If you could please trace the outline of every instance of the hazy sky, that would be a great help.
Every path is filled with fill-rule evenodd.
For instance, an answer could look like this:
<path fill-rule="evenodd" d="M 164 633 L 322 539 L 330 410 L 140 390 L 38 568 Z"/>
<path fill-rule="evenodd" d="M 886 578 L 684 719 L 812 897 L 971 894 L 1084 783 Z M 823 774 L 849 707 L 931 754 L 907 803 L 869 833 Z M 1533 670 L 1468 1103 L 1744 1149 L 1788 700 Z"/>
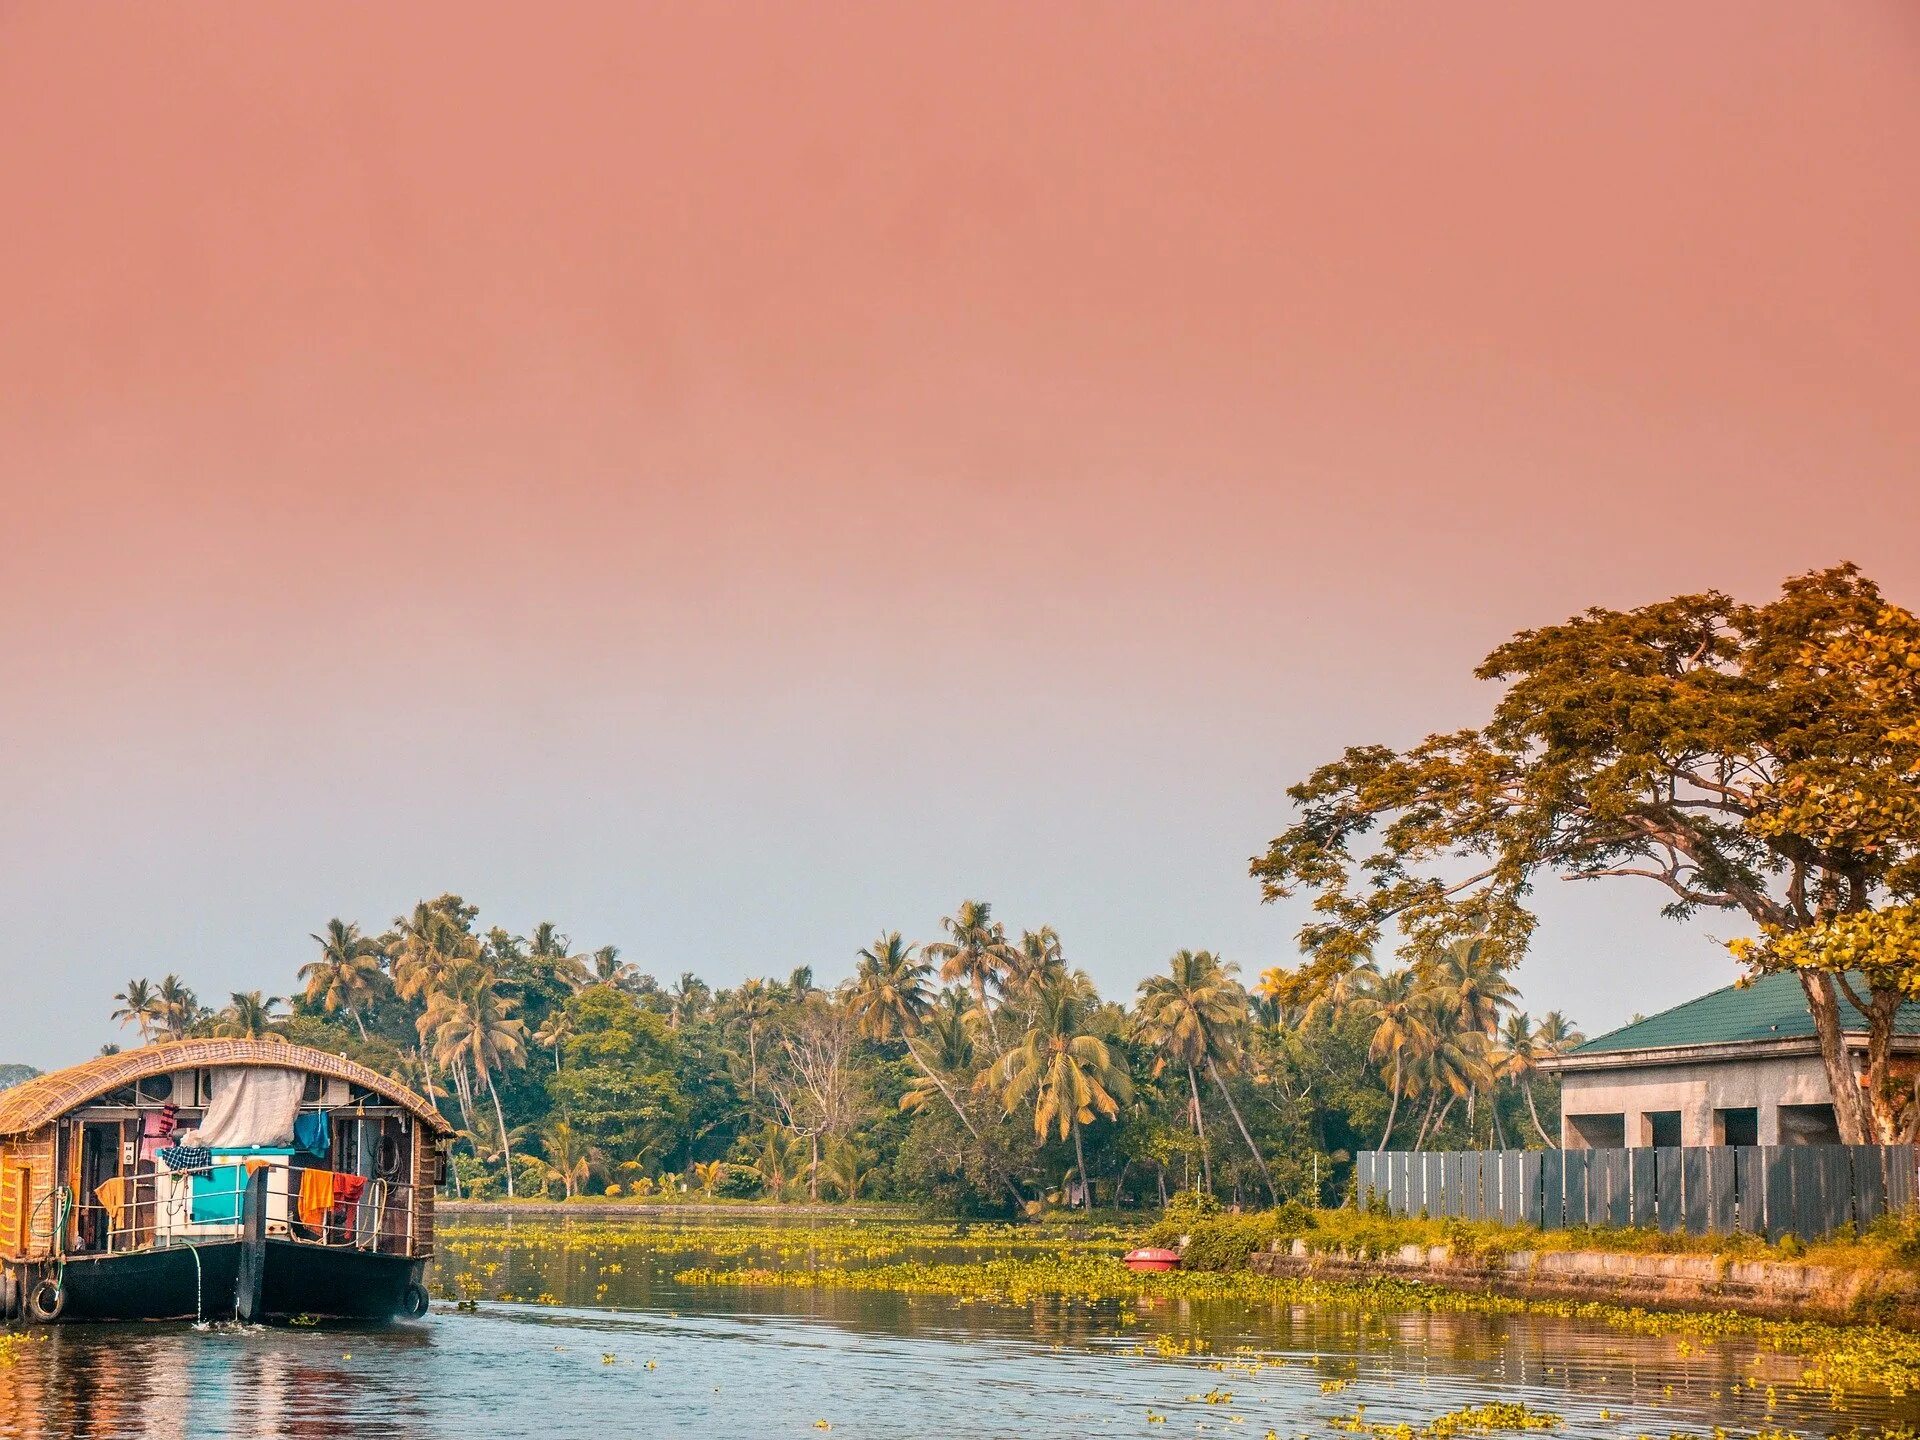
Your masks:
<path fill-rule="evenodd" d="M 1290 816 L 1283 789 L 1350 741 L 1403 742 L 1482 719 L 1494 696 L 1469 670 L 1512 629 L 1712 585 L 1760 599 L 1787 573 L 1853 558 L 1908 604 L 1920 603 L 1920 13 L 1907 3 L 1388 4 L 218 5 L 101 8 L 0 2 L 0 1059 L 59 1064 L 114 1038 L 109 998 L 129 976 L 177 970 L 212 1001 L 240 988 L 285 992 L 329 915 L 380 925 L 419 896 L 456 888 L 516 931 L 547 917 L 668 977 L 690 967 L 719 984 L 808 962 L 829 979 L 882 927 L 924 939 L 961 897 L 988 896 L 1013 927 L 1051 922 L 1106 989 L 1127 990 L 1178 946 L 1213 946 L 1251 971 L 1291 956 L 1300 911 L 1261 906 L 1245 865 Z M 1549 886 L 1524 996 L 1598 1029 L 1731 978 L 1713 926 L 1668 926 L 1653 888 Z"/>

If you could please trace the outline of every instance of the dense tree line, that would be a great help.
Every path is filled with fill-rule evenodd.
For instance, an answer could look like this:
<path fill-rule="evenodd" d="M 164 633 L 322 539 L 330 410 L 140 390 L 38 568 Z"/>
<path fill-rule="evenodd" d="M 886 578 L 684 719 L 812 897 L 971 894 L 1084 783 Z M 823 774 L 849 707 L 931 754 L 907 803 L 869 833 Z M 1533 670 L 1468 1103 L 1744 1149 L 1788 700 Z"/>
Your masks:
<path fill-rule="evenodd" d="M 553 923 L 522 936 L 480 925 L 477 908 L 452 893 L 420 903 L 377 935 L 337 918 L 319 931 L 290 1001 L 251 991 L 208 1009 L 178 976 L 128 982 L 113 1015 L 147 1040 L 195 1035 L 270 1036 L 343 1053 L 404 1080 L 434 1100 L 457 1126 L 454 1183 L 472 1195 L 648 1194 L 662 1189 L 744 1197 L 912 1200 L 963 1213 L 1010 1212 L 1041 1204 L 1158 1204 L 1183 1187 L 1250 1204 L 1337 1196 L 1353 1152 L 1378 1145 L 1548 1144 L 1557 1129 L 1557 1099 L 1535 1073 L 1538 1059 L 1575 1038 L 1561 1016 L 1533 1024 L 1486 946 L 1470 941 L 1410 967 L 1352 966 L 1324 985 L 1313 970 L 1267 970 L 1249 989 L 1232 966 L 1207 951 L 1181 951 L 1125 1005 L 1101 997 L 1050 926 L 1012 936 L 984 901 L 965 901 L 926 944 L 887 931 L 854 954 L 851 978 L 825 989 L 807 967 L 717 990 L 690 972 L 665 985 L 607 947 L 579 954 Z"/>

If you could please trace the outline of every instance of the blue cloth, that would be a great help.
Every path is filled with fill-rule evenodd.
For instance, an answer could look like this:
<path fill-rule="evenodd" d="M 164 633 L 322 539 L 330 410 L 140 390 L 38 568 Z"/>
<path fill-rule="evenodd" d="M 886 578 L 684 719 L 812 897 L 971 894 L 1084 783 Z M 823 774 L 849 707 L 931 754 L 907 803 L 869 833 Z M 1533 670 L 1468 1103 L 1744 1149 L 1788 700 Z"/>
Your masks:
<path fill-rule="evenodd" d="M 192 1146 L 168 1146 L 155 1152 L 158 1159 L 176 1173 L 202 1174 L 210 1170 L 212 1165 L 212 1151 L 206 1147 Z"/>
<path fill-rule="evenodd" d="M 331 1147 L 330 1118 L 326 1111 L 301 1112 L 295 1123 L 293 1137 L 295 1148 L 312 1155 L 323 1157 L 329 1155 Z"/>
<path fill-rule="evenodd" d="M 249 1173 L 243 1165 L 223 1165 L 209 1172 L 192 1174 L 191 1183 L 191 1204 L 190 1219 L 192 1224 L 238 1224 L 242 1218 L 245 1186 Z"/>

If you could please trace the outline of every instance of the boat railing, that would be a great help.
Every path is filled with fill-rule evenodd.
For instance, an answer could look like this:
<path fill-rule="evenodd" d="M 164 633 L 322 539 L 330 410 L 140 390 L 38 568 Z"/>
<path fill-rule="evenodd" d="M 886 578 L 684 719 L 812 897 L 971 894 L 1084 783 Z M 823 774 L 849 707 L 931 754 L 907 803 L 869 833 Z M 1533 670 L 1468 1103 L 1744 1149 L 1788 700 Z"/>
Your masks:
<path fill-rule="evenodd" d="M 244 1180 L 235 1175 L 233 1190 L 195 1198 L 191 1173 L 164 1172 L 122 1178 L 111 1206 L 96 1192 L 80 1198 L 71 1209 L 72 1254 L 119 1254 L 139 1250 L 228 1241 L 242 1237 Z M 311 1194 L 304 1206 L 302 1193 L 307 1167 L 265 1164 L 267 1235 L 304 1244 L 393 1255 L 413 1255 L 416 1241 L 415 1187 L 402 1182 L 367 1177 L 355 1198 L 331 1200 L 321 1209 Z"/>

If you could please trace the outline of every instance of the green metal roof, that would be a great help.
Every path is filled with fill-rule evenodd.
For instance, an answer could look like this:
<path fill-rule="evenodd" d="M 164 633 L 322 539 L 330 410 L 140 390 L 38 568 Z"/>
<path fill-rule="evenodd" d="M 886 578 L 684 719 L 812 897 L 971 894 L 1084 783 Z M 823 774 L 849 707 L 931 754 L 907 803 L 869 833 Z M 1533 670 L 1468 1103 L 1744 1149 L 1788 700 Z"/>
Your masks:
<path fill-rule="evenodd" d="M 1791 972 L 1763 975 L 1746 985 L 1729 986 L 1595 1038 L 1569 1052 L 1576 1055 L 1644 1049 L 1713 1045 L 1813 1037 L 1816 1032 L 1799 978 Z M 1898 1033 L 1920 1034 L 1920 1003 L 1903 1005 L 1895 1023 Z M 1843 996 L 1840 1003 L 1843 1027 L 1849 1031 L 1865 1030 L 1865 1022 Z M 1857 975 L 1849 977 L 1864 999 L 1865 985 Z"/>

